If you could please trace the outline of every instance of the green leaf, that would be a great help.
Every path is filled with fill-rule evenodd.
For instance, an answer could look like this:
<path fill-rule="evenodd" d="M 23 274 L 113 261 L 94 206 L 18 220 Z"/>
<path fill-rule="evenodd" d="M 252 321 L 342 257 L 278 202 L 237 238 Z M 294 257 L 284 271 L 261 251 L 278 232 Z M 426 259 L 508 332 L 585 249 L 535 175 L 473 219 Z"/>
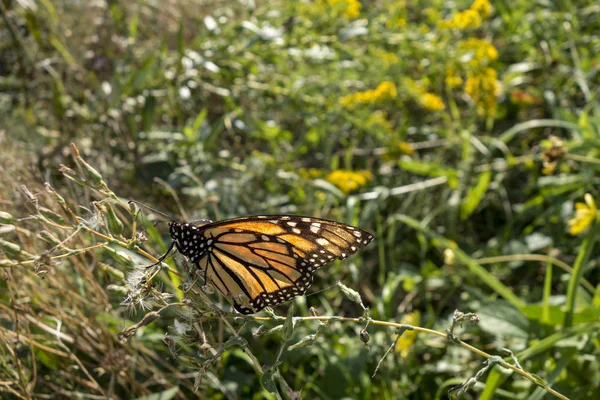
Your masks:
<path fill-rule="evenodd" d="M 347 196 L 339 189 L 334 185 L 327 181 L 322 179 L 314 179 L 313 183 L 315 187 L 326 191 L 329 192 L 335 196 L 339 198 L 343 198 Z"/>
<path fill-rule="evenodd" d="M 293 315 L 294 315 L 295 307 L 294 303 L 292 303 L 287 313 L 285 322 L 284 322 L 282 335 L 284 341 L 288 341 L 291 337 L 293 333 L 295 322 Z"/>
<path fill-rule="evenodd" d="M 155 61 L 155 56 L 152 52 L 144 61 L 141 67 L 138 72 L 134 75 L 132 85 L 134 90 L 138 91 L 144 88 L 148 79 L 151 75 L 153 73 Z"/>
<path fill-rule="evenodd" d="M 56 370 L 59 368 L 59 364 L 58 357 L 52 353 L 48 353 L 38 348 L 34 348 L 35 357 L 37 361 L 41 362 L 43 365 L 51 370 Z"/>
<path fill-rule="evenodd" d="M 556 305 L 549 305 L 545 310 L 542 304 L 532 304 L 524 307 L 521 310 L 525 316 L 531 320 L 543 322 L 544 324 L 551 325 L 558 325 L 564 321 L 565 313 L 562 306 Z M 600 310 L 593 306 L 590 306 L 579 309 L 573 316 L 573 324 L 590 323 L 597 322 L 600 318 Z"/>
<path fill-rule="evenodd" d="M 75 60 L 64 45 L 53 35 L 49 35 L 49 41 L 52 45 L 63 58 L 69 65 L 75 65 L 77 64 Z"/>
<path fill-rule="evenodd" d="M 433 177 L 447 177 L 450 188 L 455 189 L 458 184 L 458 173 L 456 169 L 445 167 L 435 163 L 419 162 L 411 160 L 399 160 L 399 167 L 409 172 L 412 172 L 421 175 Z"/>
<path fill-rule="evenodd" d="M 39 0 L 42 5 L 46 10 L 50 18 L 51 22 L 55 24 L 59 22 L 60 18 L 59 18 L 55 8 L 51 1 L 49 0 Z"/>
<path fill-rule="evenodd" d="M 491 171 L 485 171 L 479 175 L 476 186 L 470 188 L 467 193 L 461 206 L 460 217 L 462 220 L 466 220 L 475 210 L 486 192 L 491 181 L 492 175 Z"/>
<path fill-rule="evenodd" d="M 497 301 L 485 305 L 476 312 L 480 318 L 479 326 L 483 330 L 493 335 L 508 337 L 512 339 L 518 338 L 526 340 L 529 336 L 529 322 L 523 313 L 511 305 L 503 301 Z"/>
<path fill-rule="evenodd" d="M 600 284 L 596 286 L 596 287 L 593 299 L 593 303 L 596 308 L 600 309 Z"/>
<path fill-rule="evenodd" d="M 142 131 L 146 132 L 150 131 L 154 122 L 156 105 L 156 98 L 152 95 L 148 95 L 145 100 L 144 105 L 142 112 Z"/>
<path fill-rule="evenodd" d="M 443 247 L 452 249 L 457 260 L 468 268 L 471 273 L 483 281 L 484 283 L 498 294 L 511 303 L 517 310 L 527 304 L 520 298 L 508 287 L 498 280 L 498 279 L 460 249 L 455 243 L 425 227 L 418 221 L 413 218 L 403 214 L 400 214 L 395 217 L 400 221 L 417 230 L 425 234 L 431 239 L 436 241 Z"/>
<path fill-rule="evenodd" d="M 128 31 L 129 39 L 135 40 L 137 36 L 138 28 L 138 14 L 136 11 L 132 16 L 130 22 L 129 21 Z"/>
<path fill-rule="evenodd" d="M 273 394 L 277 393 L 277 389 L 276 384 L 274 380 L 274 373 L 272 369 L 267 369 L 264 373 L 261 378 L 260 382 L 264 389 Z"/>
<path fill-rule="evenodd" d="M 179 388 L 180 387 L 176 386 L 171 388 L 164 391 L 152 394 L 145 396 L 139 397 L 135 400 L 169 400 L 175 397 L 179 392 Z"/>
<path fill-rule="evenodd" d="M 543 353 L 556 346 L 558 342 L 567 339 L 571 339 L 578 336 L 587 334 L 598 330 L 598 324 L 581 324 L 560 331 L 544 338 L 538 341 L 528 348 L 520 352 L 517 356 L 521 363 L 531 358 Z"/>
<path fill-rule="evenodd" d="M 572 326 L 577 297 L 577 290 L 579 289 L 584 270 L 591 255 L 596 241 L 600 232 L 600 224 L 594 222 L 588 232 L 581 246 L 575 262 L 573 266 L 573 271 L 567 290 L 567 311 L 565 316 L 564 325 L 566 328 Z"/>
<path fill-rule="evenodd" d="M 188 141 L 192 142 L 196 141 L 200 134 L 200 131 L 204 122 L 205 122 L 207 116 L 208 110 L 206 107 L 199 112 L 194 121 L 191 127 L 186 127 L 183 131 Z"/>
<path fill-rule="evenodd" d="M 552 127 L 561 128 L 573 131 L 578 134 L 581 128 L 576 124 L 570 122 L 558 120 L 548 119 L 540 119 L 538 120 L 531 120 L 515 125 L 510 129 L 504 132 L 498 139 L 502 142 L 507 143 L 510 141 L 519 133 L 530 129 Z"/>

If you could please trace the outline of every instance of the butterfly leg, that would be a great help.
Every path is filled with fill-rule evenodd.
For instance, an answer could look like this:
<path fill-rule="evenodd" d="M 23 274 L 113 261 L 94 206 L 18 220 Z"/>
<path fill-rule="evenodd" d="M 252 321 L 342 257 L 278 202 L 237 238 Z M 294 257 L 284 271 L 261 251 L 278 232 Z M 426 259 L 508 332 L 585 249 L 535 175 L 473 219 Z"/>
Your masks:
<path fill-rule="evenodd" d="M 158 265 L 164 261 L 169 255 L 170 253 L 173 249 L 175 245 L 175 242 L 172 242 L 170 246 L 166 252 L 160 257 L 159 258 L 157 262 L 150 265 L 144 268 L 148 269 Z"/>

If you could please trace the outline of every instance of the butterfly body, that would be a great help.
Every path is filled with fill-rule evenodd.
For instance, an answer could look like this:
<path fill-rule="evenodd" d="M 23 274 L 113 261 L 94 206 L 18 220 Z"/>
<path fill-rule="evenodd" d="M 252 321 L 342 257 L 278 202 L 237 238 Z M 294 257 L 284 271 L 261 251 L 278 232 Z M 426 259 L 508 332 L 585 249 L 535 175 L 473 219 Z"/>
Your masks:
<path fill-rule="evenodd" d="M 244 217 L 215 222 L 204 220 L 198 223 L 170 223 L 170 233 L 177 250 L 185 256 L 203 272 L 206 283 L 211 283 L 222 293 L 232 299 L 234 308 L 242 314 L 252 314 L 268 306 L 275 306 L 305 292 L 311 284 L 314 272 L 323 265 L 336 259 L 343 259 L 369 244 L 373 239 L 372 235 L 358 228 L 330 220 L 290 215 L 267 215 L 263 216 Z"/>

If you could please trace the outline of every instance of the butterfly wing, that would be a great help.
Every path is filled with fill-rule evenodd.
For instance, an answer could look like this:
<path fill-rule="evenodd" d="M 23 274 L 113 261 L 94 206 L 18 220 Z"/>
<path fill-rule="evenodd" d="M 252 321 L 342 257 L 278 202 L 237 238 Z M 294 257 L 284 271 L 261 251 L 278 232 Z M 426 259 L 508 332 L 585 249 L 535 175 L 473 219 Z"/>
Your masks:
<path fill-rule="evenodd" d="M 206 255 L 199 260 L 198 267 L 204 272 L 206 277 L 219 291 L 233 300 L 234 309 L 243 314 L 249 314 L 257 312 L 268 306 L 275 306 L 305 292 L 312 282 L 314 272 L 323 265 L 335 259 L 344 259 L 372 241 L 374 237 L 367 232 L 352 226 L 329 220 L 307 217 L 282 215 L 284 216 L 260 216 L 231 219 L 203 226 L 198 229 L 207 248 Z"/>

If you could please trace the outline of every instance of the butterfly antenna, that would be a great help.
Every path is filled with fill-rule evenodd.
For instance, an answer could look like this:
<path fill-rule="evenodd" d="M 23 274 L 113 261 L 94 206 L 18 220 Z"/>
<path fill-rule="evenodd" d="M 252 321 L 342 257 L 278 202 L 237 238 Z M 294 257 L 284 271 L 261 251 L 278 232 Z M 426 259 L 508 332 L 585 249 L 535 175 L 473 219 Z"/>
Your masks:
<path fill-rule="evenodd" d="M 167 222 L 176 221 L 176 219 L 160 211 L 135 200 L 130 200 L 129 203 L 130 204 L 132 203 L 137 205 L 142 208 L 144 208 L 158 214 L 168 218 L 168 221 L 160 221 L 163 222 Z"/>

